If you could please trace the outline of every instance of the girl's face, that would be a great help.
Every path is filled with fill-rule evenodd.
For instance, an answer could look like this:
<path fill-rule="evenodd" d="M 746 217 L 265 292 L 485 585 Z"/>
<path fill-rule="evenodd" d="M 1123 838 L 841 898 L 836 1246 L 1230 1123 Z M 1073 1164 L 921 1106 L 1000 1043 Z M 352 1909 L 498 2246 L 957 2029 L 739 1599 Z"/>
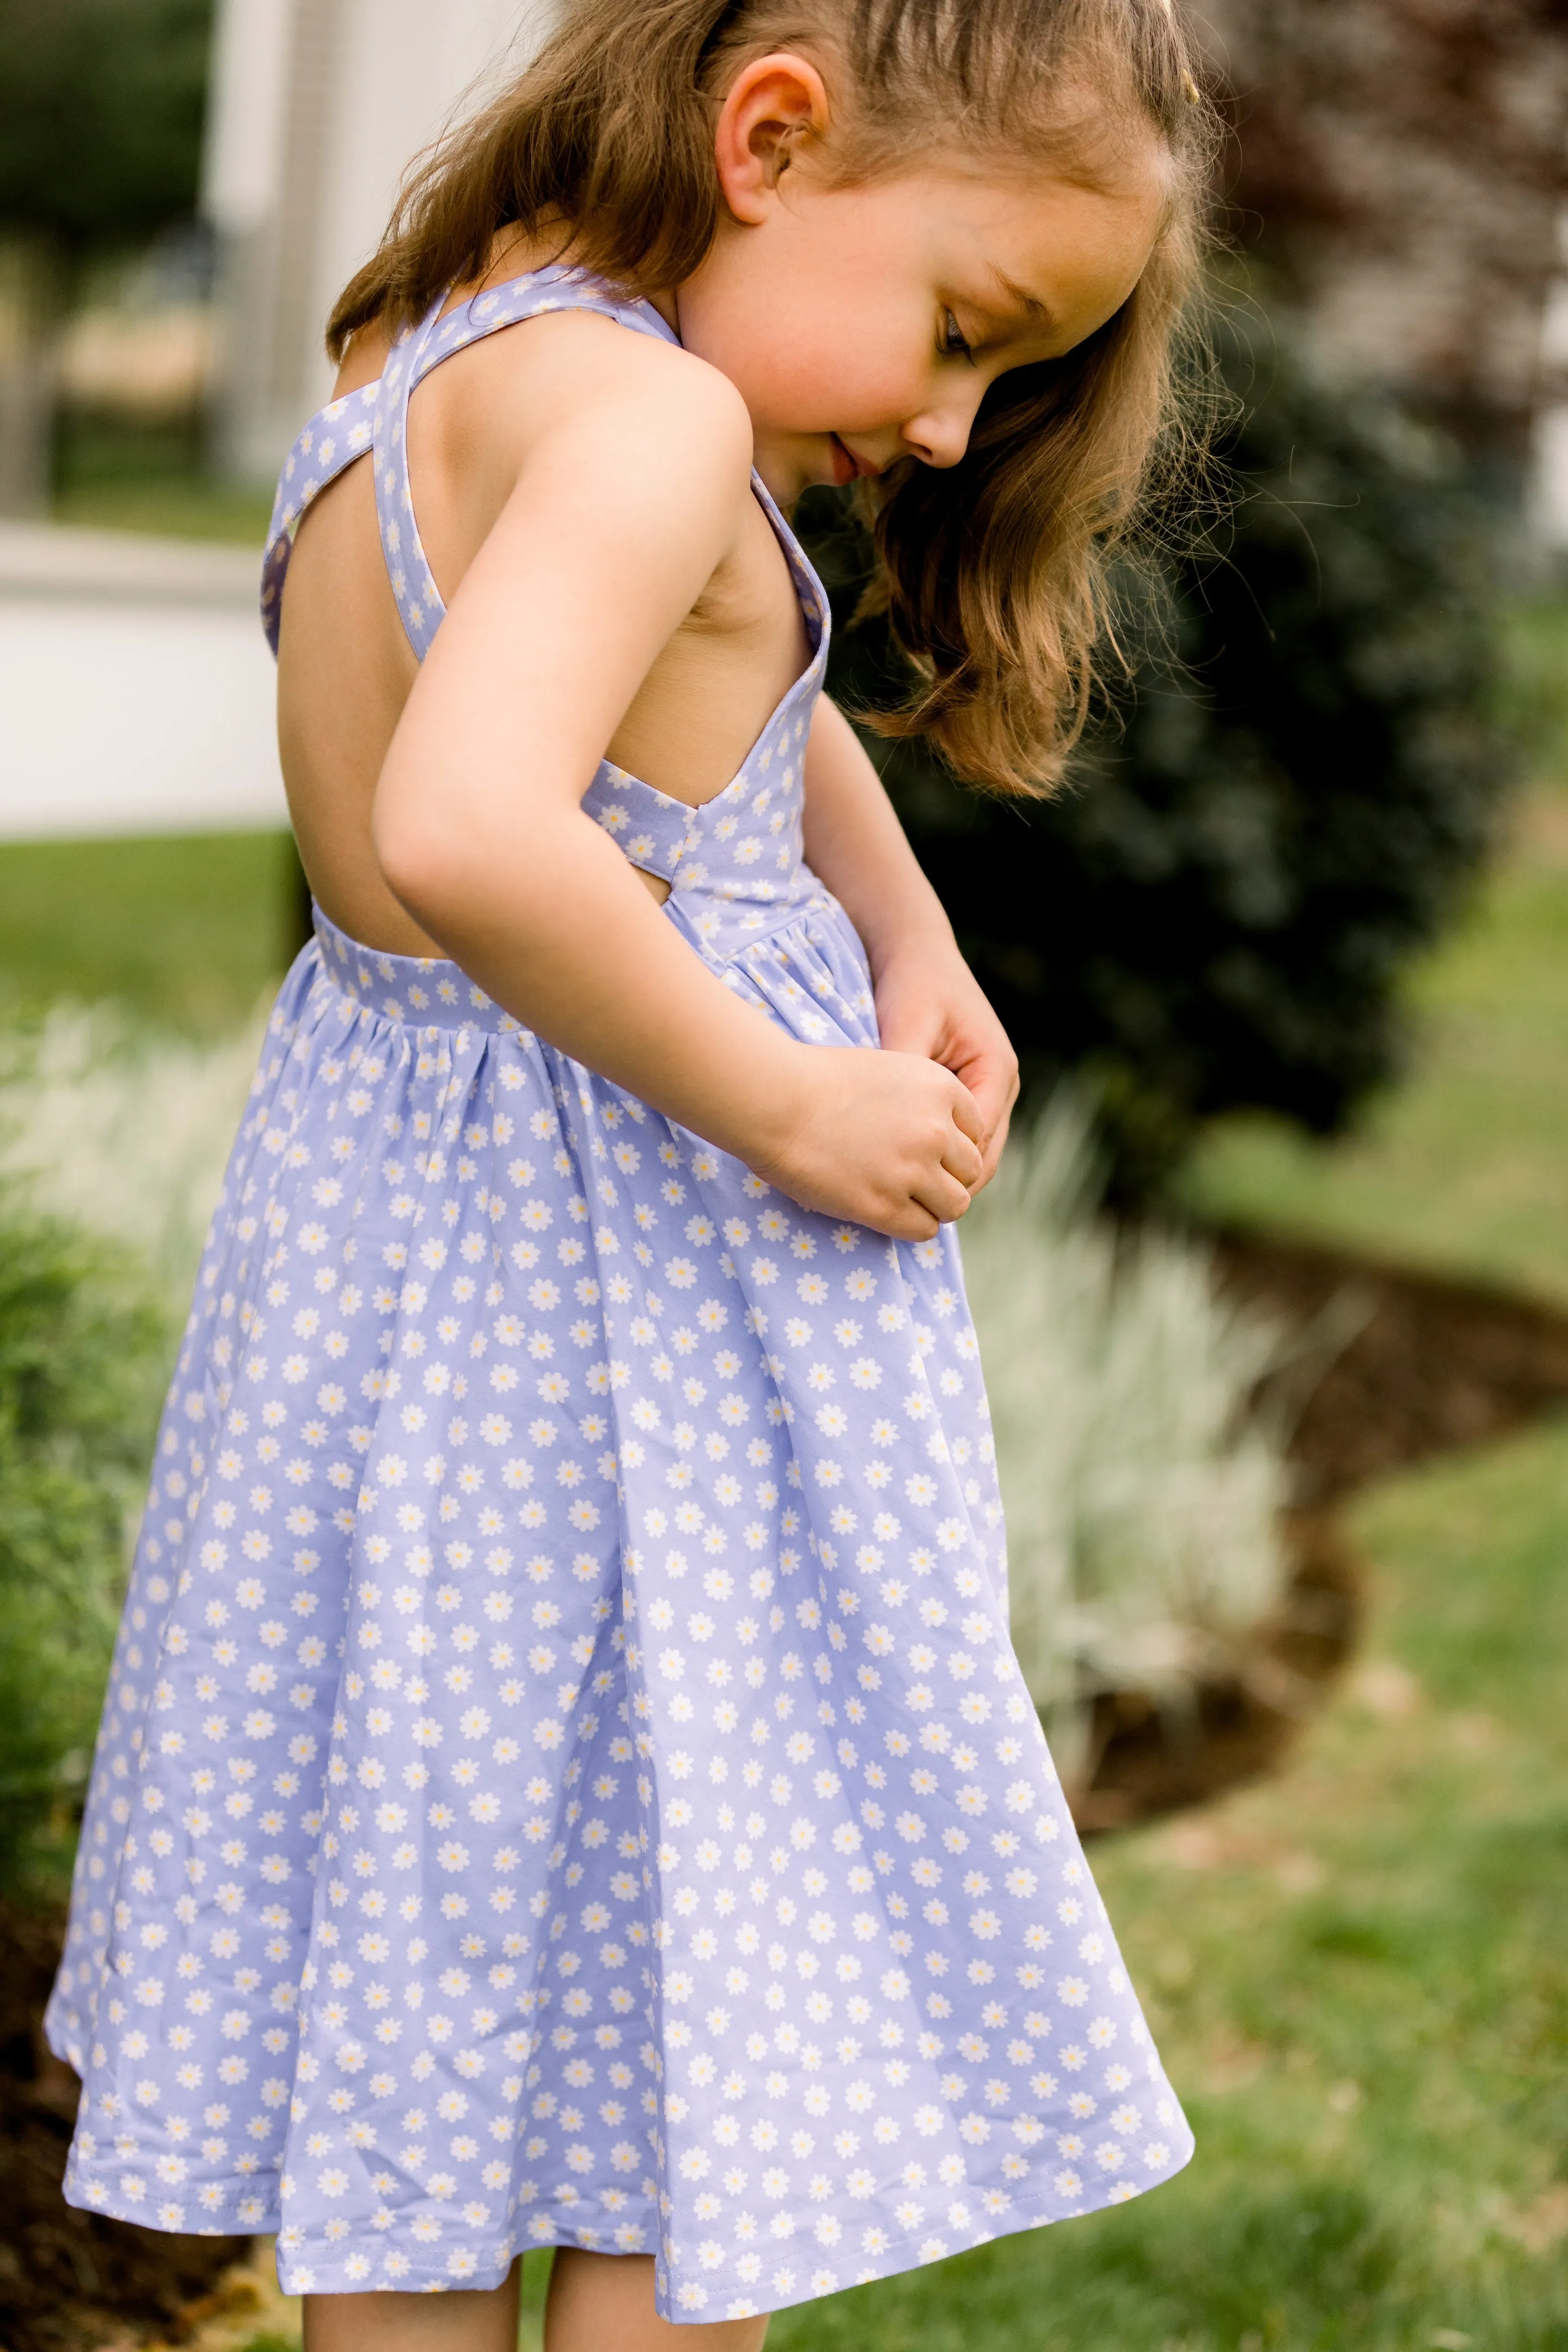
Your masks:
<path fill-rule="evenodd" d="M 805 58 L 778 56 L 748 67 L 728 95 L 719 126 L 716 155 L 728 213 L 708 257 L 672 298 L 683 344 L 727 374 L 744 397 L 754 426 L 756 467 L 774 498 L 786 508 L 806 488 L 879 473 L 901 457 L 946 467 L 963 457 L 984 391 L 1006 370 L 1064 354 L 1110 318 L 1136 285 L 1159 231 L 1163 208 L 1163 152 L 1152 134 L 1092 186 L 1040 172 L 1016 174 L 945 159 L 865 185 L 836 188 L 789 156 L 802 131 L 826 128 L 826 100 L 819 77 Z"/>

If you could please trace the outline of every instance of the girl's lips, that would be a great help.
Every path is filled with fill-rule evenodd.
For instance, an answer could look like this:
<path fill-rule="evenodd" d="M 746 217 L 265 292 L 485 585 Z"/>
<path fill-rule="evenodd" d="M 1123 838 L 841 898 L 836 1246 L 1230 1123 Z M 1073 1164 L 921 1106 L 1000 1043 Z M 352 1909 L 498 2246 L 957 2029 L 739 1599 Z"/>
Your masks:
<path fill-rule="evenodd" d="M 878 479 L 884 469 L 854 451 L 835 433 L 827 436 L 830 445 L 835 483 L 841 487 L 858 478 Z"/>

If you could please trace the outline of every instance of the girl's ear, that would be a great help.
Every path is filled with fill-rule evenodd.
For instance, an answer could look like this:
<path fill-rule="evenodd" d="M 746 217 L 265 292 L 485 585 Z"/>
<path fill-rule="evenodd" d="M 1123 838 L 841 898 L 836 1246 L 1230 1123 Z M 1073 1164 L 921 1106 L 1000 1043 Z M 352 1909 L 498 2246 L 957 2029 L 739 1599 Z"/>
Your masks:
<path fill-rule="evenodd" d="M 820 73 L 805 58 L 781 51 L 752 61 L 742 69 L 724 98 L 717 127 L 714 150 L 721 191 L 731 217 L 744 226 L 761 225 L 774 201 L 779 183 L 795 153 L 805 142 L 825 137 L 830 118 L 827 93 Z"/>

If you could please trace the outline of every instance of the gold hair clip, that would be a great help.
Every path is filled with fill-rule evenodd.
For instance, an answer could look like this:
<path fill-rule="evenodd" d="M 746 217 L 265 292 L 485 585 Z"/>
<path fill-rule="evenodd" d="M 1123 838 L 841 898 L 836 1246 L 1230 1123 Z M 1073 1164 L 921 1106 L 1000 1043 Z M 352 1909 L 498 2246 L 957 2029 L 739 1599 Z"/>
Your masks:
<path fill-rule="evenodd" d="M 1194 104 L 1201 104 L 1201 94 L 1197 85 L 1190 71 L 1184 67 L 1182 76 L 1184 94 L 1188 102 Z M 1174 0 L 1161 0 L 1173 31 L 1176 31 L 1176 19 Z"/>

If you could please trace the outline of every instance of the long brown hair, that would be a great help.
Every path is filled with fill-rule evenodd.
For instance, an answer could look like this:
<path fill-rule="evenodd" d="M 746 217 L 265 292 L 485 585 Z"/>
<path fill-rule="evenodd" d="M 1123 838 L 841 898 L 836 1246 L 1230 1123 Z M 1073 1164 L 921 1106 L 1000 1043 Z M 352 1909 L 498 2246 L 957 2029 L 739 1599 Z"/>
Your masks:
<path fill-rule="evenodd" d="M 713 149 L 715 117 L 730 79 L 749 58 L 803 47 L 822 62 L 844 123 L 830 161 L 841 181 L 869 179 L 945 150 L 1015 170 L 1038 163 L 1087 173 L 1124 137 L 1152 130 L 1170 157 L 1166 211 L 1154 251 L 1133 293 L 1107 324 L 1061 360 L 1013 371 L 990 387 L 963 460 L 941 471 L 905 459 L 877 486 L 875 530 L 881 576 L 876 593 L 916 671 L 906 707 L 871 721 L 884 733 L 928 736 L 962 777 L 998 791 L 1035 794 L 1054 785 L 1083 724 L 1094 681 L 1093 649 L 1107 635 L 1109 560 L 1135 539 L 1153 490 L 1163 499 L 1202 436 L 1182 387 L 1205 247 L 1205 195 L 1216 139 L 1216 114 L 1199 91 L 1197 53 L 1171 0 L 572 0 L 563 22 L 521 79 L 432 150 L 411 174 L 381 248 L 339 298 L 327 333 L 333 358 L 373 320 L 393 331 L 416 321 L 450 288 L 485 276 L 497 233 L 515 224 L 530 239 L 555 236 L 574 262 L 637 295 L 676 287 L 703 261 L 718 227 L 721 200 Z"/>

